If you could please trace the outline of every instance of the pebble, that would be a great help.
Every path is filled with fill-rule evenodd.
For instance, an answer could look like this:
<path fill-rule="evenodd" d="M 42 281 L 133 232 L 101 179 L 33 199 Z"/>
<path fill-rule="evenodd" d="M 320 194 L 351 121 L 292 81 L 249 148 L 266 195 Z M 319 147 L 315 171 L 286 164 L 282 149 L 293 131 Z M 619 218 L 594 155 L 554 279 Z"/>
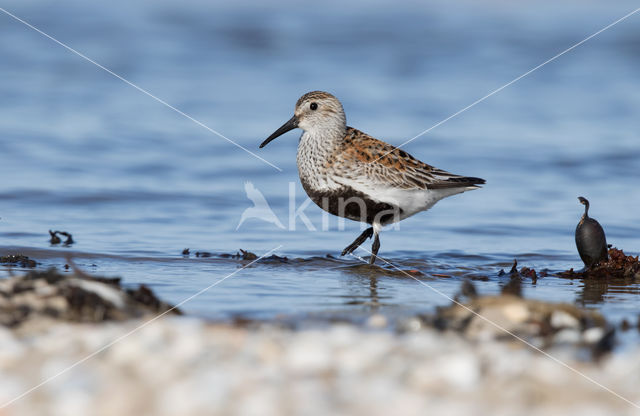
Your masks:
<path fill-rule="evenodd" d="M 584 341 L 588 343 L 595 343 L 601 340 L 604 335 L 605 335 L 605 330 L 602 328 L 598 327 L 594 327 L 588 329 L 584 331 L 583 336 Z"/>
<path fill-rule="evenodd" d="M 580 322 L 572 315 L 566 312 L 559 310 L 555 310 L 557 311 L 552 312 L 550 320 L 552 327 L 559 328 L 577 328 L 580 326 Z"/>
<path fill-rule="evenodd" d="M 379 329 L 386 327 L 388 325 L 388 321 L 386 317 L 384 315 L 380 314 L 373 314 L 368 318 L 366 323 L 368 327 Z"/>
<path fill-rule="evenodd" d="M 582 338 L 581 334 L 578 330 L 568 328 L 564 328 L 557 332 L 554 336 L 554 342 L 557 343 L 576 344 L 580 342 Z"/>

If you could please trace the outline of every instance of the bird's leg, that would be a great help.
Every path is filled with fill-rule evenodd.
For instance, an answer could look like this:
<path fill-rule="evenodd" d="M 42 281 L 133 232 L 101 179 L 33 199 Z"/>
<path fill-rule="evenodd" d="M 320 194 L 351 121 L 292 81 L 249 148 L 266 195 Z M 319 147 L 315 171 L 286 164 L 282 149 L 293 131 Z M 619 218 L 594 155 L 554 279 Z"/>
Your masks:
<path fill-rule="evenodd" d="M 351 253 L 361 245 L 366 239 L 371 237 L 373 234 L 373 227 L 371 227 L 367 229 L 348 246 L 342 251 L 341 256 L 343 256 Z"/>
<path fill-rule="evenodd" d="M 369 262 L 370 265 L 373 265 L 375 261 L 380 245 L 379 234 L 375 233 L 374 241 L 372 245 L 372 253 Z"/>

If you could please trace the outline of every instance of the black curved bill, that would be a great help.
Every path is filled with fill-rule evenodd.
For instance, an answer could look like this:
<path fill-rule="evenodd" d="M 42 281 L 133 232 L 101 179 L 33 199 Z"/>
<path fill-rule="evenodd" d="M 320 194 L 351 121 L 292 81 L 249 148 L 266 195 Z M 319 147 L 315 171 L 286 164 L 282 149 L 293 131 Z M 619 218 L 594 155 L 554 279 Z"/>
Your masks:
<path fill-rule="evenodd" d="M 267 145 L 271 141 L 285 133 L 298 127 L 298 120 L 295 115 L 279 128 L 264 141 L 259 147 L 262 148 Z"/>

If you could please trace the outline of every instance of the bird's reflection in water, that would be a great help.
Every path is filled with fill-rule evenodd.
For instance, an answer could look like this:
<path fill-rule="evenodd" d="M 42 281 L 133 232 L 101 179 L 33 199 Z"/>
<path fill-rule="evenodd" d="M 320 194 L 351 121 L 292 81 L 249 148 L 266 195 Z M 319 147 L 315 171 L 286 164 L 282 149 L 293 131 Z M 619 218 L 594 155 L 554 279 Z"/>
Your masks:
<path fill-rule="evenodd" d="M 637 295 L 640 294 L 640 282 L 634 279 L 602 279 L 592 278 L 583 280 L 580 292 L 578 294 L 577 303 L 583 306 L 603 303 L 606 299 L 607 295 L 624 293 Z"/>
<path fill-rule="evenodd" d="M 351 305 L 360 305 L 367 306 L 371 312 L 376 312 L 380 307 L 385 305 L 380 301 L 386 298 L 390 298 L 390 296 L 381 296 L 379 292 L 379 280 L 390 272 L 378 266 L 373 266 L 366 264 L 351 266 L 342 269 L 346 272 L 353 275 L 354 279 L 350 280 L 349 284 L 356 291 L 350 296 L 350 300 L 347 303 Z M 368 285 L 368 294 L 364 291 Z"/>
<path fill-rule="evenodd" d="M 372 311 L 376 311 L 380 305 L 378 293 L 378 281 L 377 277 L 369 277 L 369 293 L 370 301 L 369 303 Z"/>

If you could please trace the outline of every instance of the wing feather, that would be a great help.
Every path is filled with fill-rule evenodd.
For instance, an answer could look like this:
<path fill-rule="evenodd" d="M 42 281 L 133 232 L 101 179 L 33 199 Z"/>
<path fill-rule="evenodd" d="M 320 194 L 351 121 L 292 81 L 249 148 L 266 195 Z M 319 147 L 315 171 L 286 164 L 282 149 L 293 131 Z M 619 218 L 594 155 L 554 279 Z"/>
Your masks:
<path fill-rule="evenodd" d="M 485 182 L 482 178 L 460 176 L 434 167 L 420 161 L 404 151 L 372 137 L 358 130 L 347 126 L 347 133 L 343 142 L 331 159 L 333 169 L 337 176 L 347 178 L 351 181 L 359 182 L 366 186 L 380 186 L 404 189 L 436 189 L 459 188 L 476 188 Z"/>

